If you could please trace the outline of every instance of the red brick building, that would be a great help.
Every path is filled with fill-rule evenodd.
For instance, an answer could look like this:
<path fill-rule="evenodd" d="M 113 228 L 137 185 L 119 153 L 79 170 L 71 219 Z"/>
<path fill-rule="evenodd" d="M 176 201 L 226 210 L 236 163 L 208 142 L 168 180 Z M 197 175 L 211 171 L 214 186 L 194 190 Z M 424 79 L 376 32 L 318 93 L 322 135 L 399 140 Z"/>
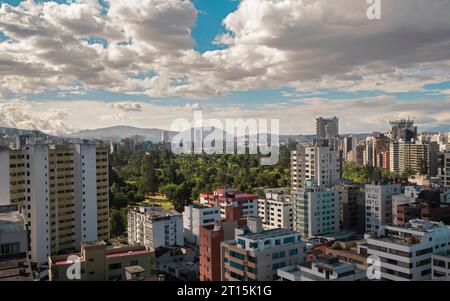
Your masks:
<path fill-rule="evenodd" d="M 226 212 L 226 219 L 219 221 L 213 226 L 205 226 L 200 228 L 199 250 L 200 264 L 200 281 L 221 281 L 221 261 L 220 246 L 221 242 L 234 239 L 234 230 L 237 228 L 241 228 L 246 226 L 246 219 L 242 218 L 242 207 L 233 207 L 229 206 L 225 208 Z"/>

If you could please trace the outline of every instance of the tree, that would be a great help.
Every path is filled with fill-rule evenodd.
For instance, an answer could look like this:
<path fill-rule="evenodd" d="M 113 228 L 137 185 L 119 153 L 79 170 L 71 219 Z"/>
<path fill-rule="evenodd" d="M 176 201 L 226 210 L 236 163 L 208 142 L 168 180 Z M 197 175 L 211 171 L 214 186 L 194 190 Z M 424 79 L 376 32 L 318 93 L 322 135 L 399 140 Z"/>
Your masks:
<path fill-rule="evenodd" d="M 144 159 L 143 163 L 141 175 L 139 182 L 139 192 L 145 195 L 149 193 L 153 195 L 158 191 L 158 179 L 155 168 L 152 156 L 148 156 Z"/>
<path fill-rule="evenodd" d="M 126 227 L 127 222 L 126 221 L 125 210 L 112 209 L 111 211 L 110 218 L 110 230 L 112 235 L 120 235 L 126 231 Z"/>

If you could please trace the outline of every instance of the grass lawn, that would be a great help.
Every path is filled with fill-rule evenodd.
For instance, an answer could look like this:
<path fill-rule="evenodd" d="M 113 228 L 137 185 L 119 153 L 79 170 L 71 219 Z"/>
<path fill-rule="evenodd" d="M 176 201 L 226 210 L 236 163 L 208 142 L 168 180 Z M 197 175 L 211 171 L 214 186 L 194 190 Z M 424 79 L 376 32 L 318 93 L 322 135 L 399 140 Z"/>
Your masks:
<path fill-rule="evenodd" d="M 163 196 L 159 195 L 154 195 L 156 196 L 147 196 L 146 200 L 142 203 L 148 205 L 152 205 L 160 207 L 167 209 L 172 209 L 174 208 L 172 203 L 169 201 Z"/>

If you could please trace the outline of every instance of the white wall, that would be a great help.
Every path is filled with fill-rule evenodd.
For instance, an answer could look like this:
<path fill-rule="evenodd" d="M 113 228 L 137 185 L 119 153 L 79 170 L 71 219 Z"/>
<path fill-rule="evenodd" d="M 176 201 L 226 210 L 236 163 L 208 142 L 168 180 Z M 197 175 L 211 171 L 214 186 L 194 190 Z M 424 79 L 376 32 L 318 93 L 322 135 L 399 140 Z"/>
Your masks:
<path fill-rule="evenodd" d="M 34 146 L 29 146 L 29 150 L 27 152 L 30 156 L 29 164 L 30 180 L 31 184 L 29 197 L 31 198 L 31 202 L 25 201 L 26 206 L 31 205 L 31 211 L 26 210 L 26 215 L 29 211 L 31 217 L 30 221 L 27 216 L 25 220 L 31 223 L 31 260 L 40 263 L 48 263 L 48 258 L 51 254 L 50 245 L 50 233 L 49 216 L 50 212 L 49 207 L 49 196 L 48 192 L 49 188 L 48 181 L 48 146 L 44 145 L 38 145 Z"/>

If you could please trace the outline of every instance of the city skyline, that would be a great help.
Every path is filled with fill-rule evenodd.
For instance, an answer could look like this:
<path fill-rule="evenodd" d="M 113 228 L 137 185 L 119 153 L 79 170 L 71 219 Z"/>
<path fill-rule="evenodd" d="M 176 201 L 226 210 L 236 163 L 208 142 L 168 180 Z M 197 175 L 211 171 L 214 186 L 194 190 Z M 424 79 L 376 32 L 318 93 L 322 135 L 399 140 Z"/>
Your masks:
<path fill-rule="evenodd" d="M 170 130 L 170 124 L 177 118 L 191 119 L 194 110 L 202 110 L 207 118 L 261 118 L 280 119 L 280 133 L 285 134 L 310 134 L 314 132 L 314 121 L 317 116 L 338 116 L 342 133 L 367 133 L 387 130 L 386 120 L 413 117 L 421 131 L 435 130 L 450 131 L 448 112 L 450 105 L 450 47 L 450 23 L 447 13 L 450 8 L 450 0 L 441 0 L 428 4 L 418 0 L 382 1 L 382 20 L 369 20 L 366 15 L 367 3 L 358 0 L 334 1 L 253 0 L 233 1 L 178 0 L 126 1 L 30 1 L 2 0 L 0 11 L 0 53 L 3 59 L 0 63 L 0 126 L 39 130 L 51 134 L 65 134 L 79 131 L 120 125 Z"/>

